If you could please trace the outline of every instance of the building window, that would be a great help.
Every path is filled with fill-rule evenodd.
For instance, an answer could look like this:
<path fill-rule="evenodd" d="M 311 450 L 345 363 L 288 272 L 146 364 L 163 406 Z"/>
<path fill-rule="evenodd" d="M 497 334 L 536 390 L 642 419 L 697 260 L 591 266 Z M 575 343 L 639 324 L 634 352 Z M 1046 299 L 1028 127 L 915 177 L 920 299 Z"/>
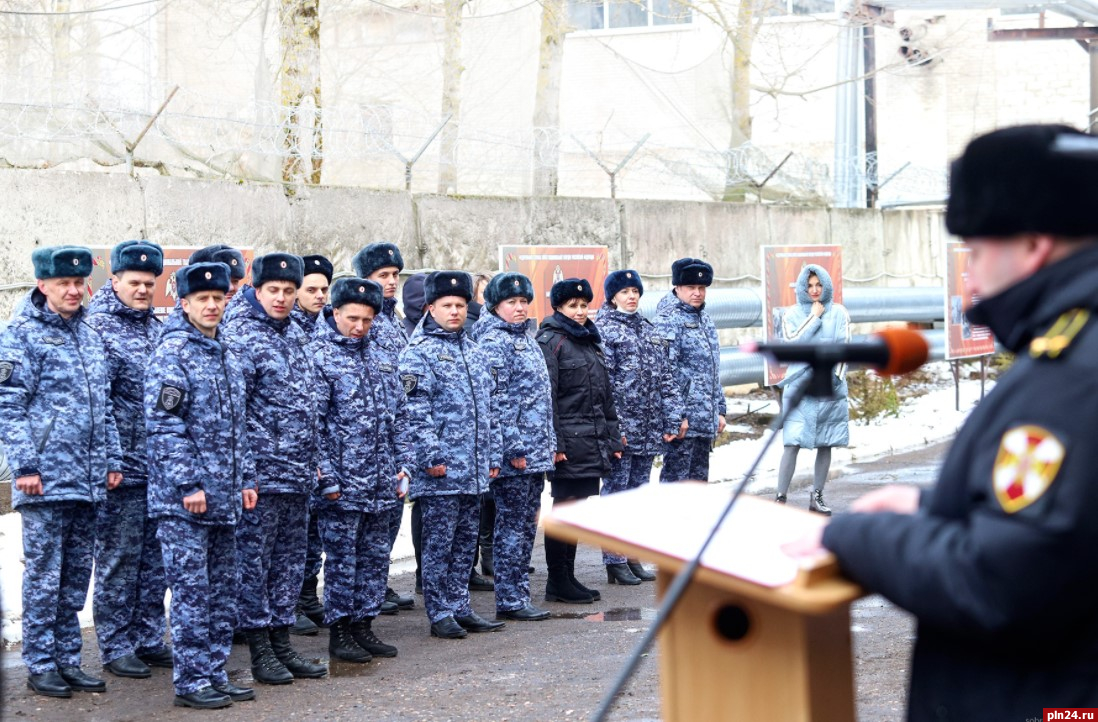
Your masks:
<path fill-rule="evenodd" d="M 569 17 L 574 26 L 580 30 L 596 30 L 628 28 L 670 26 L 689 24 L 692 20 L 692 13 L 689 6 L 678 0 L 570 0 L 569 5 Z"/>
<path fill-rule="evenodd" d="M 764 7 L 764 14 L 769 17 L 816 15 L 834 14 L 836 9 L 834 0 L 769 0 Z"/>

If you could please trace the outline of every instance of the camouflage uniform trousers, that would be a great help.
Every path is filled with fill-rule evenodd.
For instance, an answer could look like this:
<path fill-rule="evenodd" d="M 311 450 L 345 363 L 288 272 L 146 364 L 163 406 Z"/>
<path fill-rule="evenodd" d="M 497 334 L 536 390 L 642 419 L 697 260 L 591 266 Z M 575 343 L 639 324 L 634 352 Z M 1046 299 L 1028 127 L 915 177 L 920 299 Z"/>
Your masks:
<path fill-rule="evenodd" d="M 260 494 L 255 509 L 244 511 L 237 528 L 237 559 L 241 570 L 247 570 L 241 577 L 237 628 L 242 629 L 291 626 L 296 622 L 296 607 L 303 584 L 307 542 L 308 500 L 305 494 Z"/>
<path fill-rule="evenodd" d="M 712 446 L 712 439 L 699 437 L 689 437 L 668 443 L 663 458 L 663 466 L 660 477 L 661 483 L 689 480 L 708 481 L 709 473 L 709 457 Z"/>
<path fill-rule="evenodd" d="M 94 511 L 91 503 L 70 502 L 24 504 L 19 510 L 21 514 L 24 563 L 22 602 L 23 659 L 31 675 L 42 674 L 61 667 L 80 666 L 82 639 L 78 614 L 85 604 L 92 570 L 94 545 Z"/>
<path fill-rule="evenodd" d="M 356 621 L 377 617 L 385 597 L 390 559 L 389 546 L 389 533 L 390 517 L 388 509 L 378 513 L 331 509 L 325 509 L 319 512 L 319 526 L 326 556 L 324 574 L 325 623 L 330 624 L 346 616 Z"/>
<path fill-rule="evenodd" d="M 307 534 L 307 548 L 304 572 L 304 577 L 316 577 L 321 573 L 323 566 L 323 545 L 319 530 L 318 521 L 319 511 L 310 507 Z"/>
<path fill-rule="evenodd" d="M 469 575 L 475 553 L 479 528 L 479 496 L 472 494 L 449 495 L 420 497 L 416 503 L 422 505 L 422 583 L 426 612 L 431 622 L 435 623 L 448 616 L 465 616 L 472 612 L 469 602 Z"/>
<path fill-rule="evenodd" d="M 527 474 L 494 479 L 491 483 L 496 509 L 494 529 L 494 549 L 495 593 L 496 609 L 500 611 L 520 609 L 530 602 L 528 569 L 534 544 L 544 482 L 544 474 Z"/>
<path fill-rule="evenodd" d="M 104 664 L 130 654 L 151 652 L 163 648 L 166 629 L 164 601 L 166 588 L 160 545 L 156 537 L 157 519 L 147 517 L 147 488 L 142 486 L 116 488 L 107 492 L 106 499 L 95 504 L 96 522 L 95 581 L 93 597 L 93 612 L 101 659 Z"/>
<path fill-rule="evenodd" d="M 637 455 L 629 454 L 627 450 L 620 459 L 611 459 L 611 473 L 603 479 L 600 495 L 603 496 L 639 487 L 649 482 L 655 456 Z M 603 564 L 612 564 L 627 563 L 627 558 L 623 555 L 603 550 Z"/>
<path fill-rule="evenodd" d="M 160 541 L 166 578 L 171 591 L 170 624 L 174 669 L 172 674 L 176 695 L 189 694 L 212 684 L 223 684 L 229 680 L 224 668 L 230 655 L 240 575 L 237 565 L 235 528 L 231 526 L 197 524 L 183 518 L 171 516 L 158 519 L 157 537 Z"/>

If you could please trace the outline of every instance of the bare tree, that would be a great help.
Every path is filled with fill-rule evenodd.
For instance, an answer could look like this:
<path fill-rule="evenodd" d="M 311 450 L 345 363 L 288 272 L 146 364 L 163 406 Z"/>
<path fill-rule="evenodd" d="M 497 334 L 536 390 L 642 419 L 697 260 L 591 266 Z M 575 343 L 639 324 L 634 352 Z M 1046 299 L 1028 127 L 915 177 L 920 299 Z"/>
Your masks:
<path fill-rule="evenodd" d="M 533 195 L 557 196 L 559 174 L 559 151 L 560 97 L 565 35 L 567 29 L 564 0 L 542 0 L 539 51 L 539 63 L 533 120 L 534 134 L 534 158 Z"/>
<path fill-rule="evenodd" d="M 321 180 L 323 149 L 320 54 L 320 29 L 319 0 L 280 0 L 279 20 L 281 61 L 279 70 L 281 104 L 288 111 L 283 134 L 283 140 L 286 156 L 283 164 L 282 179 L 290 196 L 294 193 L 294 185 L 304 183 L 319 184 Z M 311 138 L 304 137 L 311 128 Z"/>
<path fill-rule="evenodd" d="M 729 151 L 750 141 L 752 136 L 751 97 L 751 59 L 754 43 L 764 18 L 768 0 L 741 0 L 735 4 L 722 0 L 682 0 L 684 5 L 711 22 L 723 33 L 732 47 L 733 57 L 728 80 L 730 103 L 730 124 Z M 728 201 L 745 201 L 747 187 L 735 179 L 730 166 L 722 199 Z"/>
<path fill-rule="evenodd" d="M 449 121 L 441 131 L 438 185 L 437 189 L 439 194 L 454 193 L 457 189 L 457 155 L 460 126 L 461 94 L 461 84 L 464 68 L 462 64 L 462 37 L 463 15 L 466 0 L 444 0 L 445 32 L 444 37 L 443 80 L 441 110 L 442 118 L 449 116 Z"/>

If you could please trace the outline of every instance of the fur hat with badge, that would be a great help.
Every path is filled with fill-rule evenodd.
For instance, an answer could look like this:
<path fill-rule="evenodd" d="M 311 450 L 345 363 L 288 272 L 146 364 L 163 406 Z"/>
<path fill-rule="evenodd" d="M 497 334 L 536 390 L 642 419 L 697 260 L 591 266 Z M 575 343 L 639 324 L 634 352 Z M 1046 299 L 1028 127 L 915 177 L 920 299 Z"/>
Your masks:
<path fill-rule="evenodd" d="M 472 281 L 471 275 L 463 271 L 437 271 L 427 276 L 424 284 L 425 302 L 428 305 L 435 303 L 437 299 L 448 296 L 458 296 L 464 298 L 467 302 L 472 300 L 473 296 Z"/>
<path fill-rule="evenodd" d="M 946 225 L 950 233 L 963 237 L 1003 238 L 1022 233 L 1042 233 L 1073 238 L 1083 238 L 1098 235 L 1098 213 L 1094 210 L 1098 195 L 1098 139 L 1066 125 L 1029 125 L 1001 129 L 973 139 L 951 167 L 950 192 L 946 213 Z"/>
<path fill-rule="evenodd" d="M 695 285 L 710 286 L 713 281 L 714 272 L 712 266 L 704 260 L 686 257 L 675 261 L 672 265 L 672 286 Z"/>
<path fill-rule="evenodd" d="M 348 304 L 359 304 L 370 306 L 377 313 L 381 312 L 383 301 L 383 292 L 381 286 L 377 283 L 364 278 L 350 277 L 343 277 L 334 282 L 331 291 L 331 304 L 333 308 L 339 308 Z"/>
<path fill-rule="evenodd" d="M 227 264 L 220 262 L 199 262 L 186 265 L 175 271 L 175 276 L 178 295 L 180 299 L 184 298 L 192 294 L 207 291 L 219 291 L 226 294 L 230 288 L 231 278 L 231 271 Z"/>
<path fill-rule="evenodd" d="M 385 242 L 371 243 L 365 247 L 354 256 L 352 264 L 356 274 L 362 278 L 366 278 L 379 269 L 389 267 L 396 267 L 398 271 L 403 270 L 404 264 L 400 251 L 394 244 Z"/>
<path fill-rule="evenodd" d="M 627 288 L 636 288 L 642 297 L 645 290 L 640 275 L 636 270 L 629 269 L 615 271 L 609 274 L 604 282 L 605 299 L 612 300 L 617 293 Z"/>
<path fill-rule="evenodd" d="M 93 261 L 91 251 L 87 248 L 81 246 L 63 245 L 36 249 L 32 253 L 32 261 L 34 269 L 35 279 L 42 280 L 57 278 L 78 277 L 85 278 L 92 273 Z"/>
<path fill-rule="evenodd" d="M 570 278 L 554 283 L 550 291 L 550 300 L 552 308 L 557 309 L 573 298 L 581 298 L 590 304 L 593 299 L 593 291 L 590 284 L 586 279 Z"/>
<path fill-rule="evenodd" d="M 246 263 L 243 255 L 239 250 L 223 244 L 218 244 L 205 247 L 196 251 L 189 257 L 188 264 L 199 263 L 220 262 L 224 263 L 229 267 L 232 278 L 240 280 L 245 277 Z"/>
<path fill-rule="evenodd" d="M 158 276 L 163 272 L 163 252 L 159 245 L 146 240 L 127 240 L 118 244 L 112 249 L 110 259 L 111 273 L 117 275 L 126 271 L 135 271 L 148 272 Z"/>
<path fill-rule="evenodd" d="M 276 281 L 284 281 L 292 283 L 299 289 L 303 281 L 304 265 L 302 258 L 296 255 L 276 252 L 254 258 L 252 265 L 252 284 L 256 289 L 269 282 Z"/>
<path fill-rule="evenodd" d="M 334 274 L 334 267 L 331 261 L 324 256 L 316 254 L 302 256 L 304 267 L 303 275 L 305 276 L 318 273 L 324 275 L 330 284 Z"/>
<path fill-rule="evenodd" d="M 510 272 L 497 274 L 490 279 L 484 290 L 485 304 L 489 310 L 494 309 L 499 303 L 510 298 L 520 296 L 525 298 L 528 302 L 532 302 L 534 297 L 534 291 L 532 283 L 528 277 L 519 273 Z"/>

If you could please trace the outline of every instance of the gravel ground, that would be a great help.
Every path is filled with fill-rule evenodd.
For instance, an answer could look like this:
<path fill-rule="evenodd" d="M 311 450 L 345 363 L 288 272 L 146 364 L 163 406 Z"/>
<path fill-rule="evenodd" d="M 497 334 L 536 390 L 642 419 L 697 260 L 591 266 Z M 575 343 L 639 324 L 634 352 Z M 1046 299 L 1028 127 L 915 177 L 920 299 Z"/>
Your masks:
<path fill-rule="evenodd" d="M 430 639 L 420 597 L 415 610 L 379 619 L 374 628 L 382 639 L 399 647 L 399 657 L 360 665 L 336 662 L 326 680 L 301 680 L 284 687 L 259 686 L 257 701 L 239 703 L 216 714 L 219 720 L 278 720 L 505 721 L 580 720 L 588 717 L 653 616 L 656 602 L 652 583 L 633 587 L 607 586 L 598 550 L 581 546 L 578 562 L 581 581 L 601 589 L 604 600 L 591 605 L 545 604 L 558 616 L 542 623 L 509 623 L 504 631 L 455 641 Z M 191 719 L 204 713 L 172 707 L 171 670 L 156 669 L 148 680 L 122 680 L 108 676 L 107 694 L 79 694 L 67 701 L 32 696 L 25 686 L 25 673 L 17 647 L 2 651 L 2 714 L 7 719 L 137 721 Z M 852 614 L 859 719 L 880 722 L 902 720 L 909 658 L 914 629 L 911 618 L 876 595 L 856 602 Z M 825 497 L 838 514 L 864 492 L 895 480 L 929 483 L 946 446 L 937 446 L 860 465 L 830 483 Z M 657 650 L 653 650 L 616 707 L 611 719 L 621 722 L 660 719 Z M 229 662 L 230 677 L 237 683 L 250 683 L 247 649 L 238 645 Z M 327 632 L 315 638 L 295 638 L 298 649 L 308 657 L 327 661 Z M 86 629 L 84 669 L 97 675 L 101 670 L 93 633 Z M 538 604 L 546 580 L 539 537 L 532 587 Z M 492 593 L 473 592 L 473 606 L 485 617 L 495 614 Z M 797 478 L 790 502 L 807 504 L 806 478 Z M 410 591 L 413 576 L 406 574 L 392 579 L 394 589 Z"/>

